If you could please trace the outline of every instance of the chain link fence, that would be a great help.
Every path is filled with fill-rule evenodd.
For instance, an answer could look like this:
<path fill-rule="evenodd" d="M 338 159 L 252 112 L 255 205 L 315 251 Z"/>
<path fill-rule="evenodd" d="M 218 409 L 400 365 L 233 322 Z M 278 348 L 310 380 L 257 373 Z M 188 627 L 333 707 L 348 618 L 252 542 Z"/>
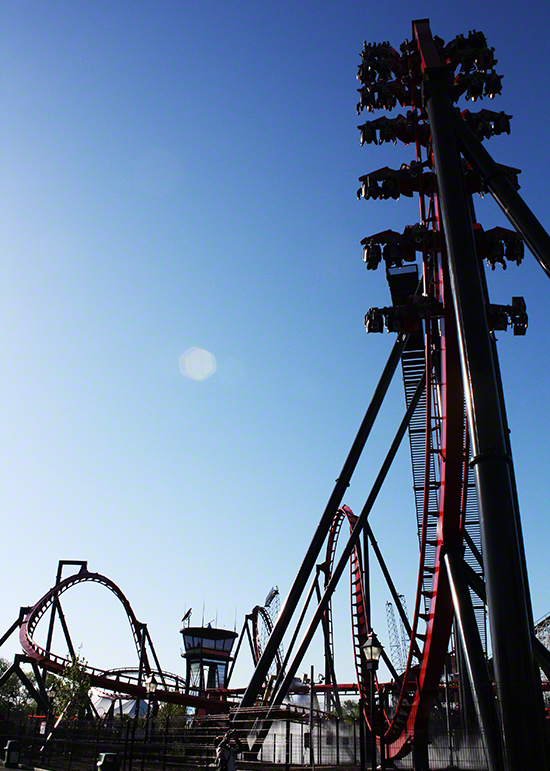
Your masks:
<path fill-rule="evenodd" d="M 114 719 L 110 723 L 75 720 L 64 721 L 52 732 L 53 722 L 40 717 L 11 718 L 0 721 L 0 740 L 4 748 L 8 739 L 19 740 L 21 747 L 20 765 L 64 771 L 94 771 L 101 753 L 115 753 L 120 771 L 168 771 L 175 769 L 215 767 L 217 741 L 231 729 L 236 731 L 242 749 L 237 756 L 237 769 L 263 769 L 267 766 L 341 768 L 372 769 L 373 749 L 371 738 L 359 719 L 345 721 L 317 713 L 311 716 L 308 710 L 280 709 L 274 714 L 251 708 L 230 716 L 218 716 L 163 718 Z M 484 771 L 489 768 L 484 740 L 480 731 L 457 728 L 449 731 L 436 727 L 429 734 L 429 763 L 432 770 L 454 768 Z M 387 766 L 399 769 L 414 769 L 411 742 L 405 745 L 404 755 Z M 380 763 L 379 740 L 376 747 L 376 763 Z"/>

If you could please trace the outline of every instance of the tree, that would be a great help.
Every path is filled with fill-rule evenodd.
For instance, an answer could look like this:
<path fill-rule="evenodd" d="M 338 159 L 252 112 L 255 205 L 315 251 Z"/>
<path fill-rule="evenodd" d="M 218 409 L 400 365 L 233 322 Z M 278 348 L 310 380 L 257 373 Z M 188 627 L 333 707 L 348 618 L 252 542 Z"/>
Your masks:
<path fill-rule="evenodd" d="M 348 699 L 343 701 L 341 705 L 342 709 L 342 718 L 345 722 L 349 723 L 353 723 L 355 719 L 359 717 L 360 712 L 359 703 L 357 700 Z"/>
<path fill-rule="evenodd" d="M 35 711 L 36 703 L 27 692 L 22 682 L 16 674 L 12 674 L 0 687 L 0 712 L 6 713 L 14 710 L 26 713 L 30 713 Z M 0 658 L 0 676 L 2 676 L 11 665 L 11 662 L 3 658 Z M 33 671 L 26 671 L 25 674 L 34 685 L 36 681 Z"/>
<path fill-rule="evenodd" d="M 164 703 L 159 706 L 157 719 L 159 727 L 165 727 L 167 722 L 171 722 L 176 718 L 177 723 L 181 723 L 184 719 L 189 719 L 188 706 L 169 703 Z"/>
<path fill-rule="evenodd" d="M 53 700 L 54 712 L 58 715 L 64 714 L 64 717 L 78 717 L 83 715 L 89 705 L 89 693 L 91 685 L 90 677 L 87 671 L 87 661 L 78 654 L 64 670 L 62 675 L 54 678 L 50 686 L 53 693 Z"/>

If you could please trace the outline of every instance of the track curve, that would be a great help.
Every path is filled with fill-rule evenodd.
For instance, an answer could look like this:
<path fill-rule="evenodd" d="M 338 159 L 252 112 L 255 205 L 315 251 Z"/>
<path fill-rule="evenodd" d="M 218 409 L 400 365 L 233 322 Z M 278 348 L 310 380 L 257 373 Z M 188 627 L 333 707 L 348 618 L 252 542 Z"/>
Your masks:
<path fill-rule="evenodd" d="M 446 550 L 460 548 L 463 540 L 464 514 L 468 476 L 464 400 L 458 355 L 458 347 L 453 313 L 444 311 L 439 324 L 427 324 L 424 348 L 427 382 L 425 399 L 419 407 L 424 425 L 424 465 L 423 497 L 419 527 L 420 555 L 414 615 L 406 667 L 392 689 L 397 702 L 390 711 L 385 707 L 381 726 L 377 726 L 377 732 L 382 735 L 390 757 L 395 759 L 410 751 L 413 737 L 427 732 L 429 715 L 439 686 L 450 636 L 453 616 L 453 606 L 443 557 Z M 367 616 L 362 575 L 360 547 L 356 546 L 350 560 L 352 630 L 357 683 L 364 706 L 364 715 L 368 725 L 372 726 L 369 683 L 362 660 L 360 649 L 370 631 L 370 620 Z M 345 519 L 352 531 L 357 518 L 348 506 L 342 506 L 337 512 L 330 530 L 326 551 L 325 578 L 328 584 L 332 570 L 338 537 Z M 440 262 L 438 277 L 431 287 L 434 297 L 443 304 L 447 282 L 444 268 Z M 432 360 L 432 350 L 437 350 L 437 361 Z M 425 580 L 429 576 L 429 591 Z"/>
<path fill-rule="evenodd" d="M 143 674 L 155 676 L 163 687 L 155 690 L 155 699 L 159 701 L 185 705 L 216 712 L 225 712 L 229 710 L 230 704 L 219 696 L 211 698 L 199 697 L 185 693 L 185 681 L 181 677 L 157 668 L 152 670 L 146 650 L 141 653 L 141 631 L 144 625 L 139 622 L 127 598 L 117 585 L 107 577 L 83 568 L 77 573 L 67 577 L 47 592 L 30 610 L 24 617 L 20 629 L 20 641 L 23 651 L 41 667 L 50 672 L 60 675 L 72 664 L 70 660 L 45 649 L 36 642 L 33 636 L 38 624 L 45 614 L 62 595 L 71 588 L 81 583 L 92 582 L 103 586 L 112 592 L 122 604 L 129 622 L 138 657 L 142 657 L 143 666 L 141 674 L 139 668 L 102 670 L 86 664 L 84 668 L 93 686 L 128 695 L 134 698 L 147 699 L 147 692 L 143 682 Z"/>
<path fill-rule="evenodd" d="M 273 628 L 273 624 L 270 615 L 264 606 L 256 605 L 253 609 L 251 614 L 252 628 L 253 653 L 254 665 L 256 666 L 264 651 L 267 640 L 271 634 Z M 278 675 L 282 668 L 282 658 L 280 649 L 277 649 L 275 656 L 275 671 L 274 673 Z"/>
<path fill-rule="evenodd" d="M 353 549 L 350 561 L 351 615 L 355 668 L 361 695 L 366 691 L 366 682 L 360 647 L 366 640 L 370 630 L 369 623 L 367 616 L 363 583 L 361 550 L 359 544 Z M 326 549 L 326 557 L 324 565 L 325 579 L 325 588 L 330 580 L 333 570 L 338 540 L 343 523 L 347 521 L 350 533 L 353 531 L 357 518 L 348 506 L 343 505 L 337 511 L 329 532 Z M 333 627 L 331 605 L 327 613 L 327 625 L 329 632 L 330 653 L 334 658 L 334 649 L 332 631 Z M 371 723 L 370 706 L 366 701 L 365 718 L 370 729 Z M 360 682 L 364 685 L 361 690 Z"/>

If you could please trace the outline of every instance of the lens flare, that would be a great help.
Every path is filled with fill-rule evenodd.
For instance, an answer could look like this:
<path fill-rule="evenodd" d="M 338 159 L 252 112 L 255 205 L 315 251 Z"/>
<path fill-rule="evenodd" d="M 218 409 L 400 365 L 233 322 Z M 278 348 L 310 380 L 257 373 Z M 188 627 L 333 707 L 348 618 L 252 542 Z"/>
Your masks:
<path fill-rule="evenodd" d="M 182 354 L 179 359 L 180 369 L 183 375 L 191 379 L 199 381 L 204 380 L 211 376 L 217 369 L 216 361 L 214 355 L 208 351 L 197 347 L 192 347 Z"/>

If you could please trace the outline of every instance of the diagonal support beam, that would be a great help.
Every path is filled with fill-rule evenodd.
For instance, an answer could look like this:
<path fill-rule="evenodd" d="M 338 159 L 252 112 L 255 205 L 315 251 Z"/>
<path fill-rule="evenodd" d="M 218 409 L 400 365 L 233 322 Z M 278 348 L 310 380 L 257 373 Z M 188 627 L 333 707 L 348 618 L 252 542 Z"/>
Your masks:
<path fill-rule="evenodd" d="M 463 570 L 464 564 L 461 558 L 452 552 L 447 552 L 444 557 L 444 561 L 448 576 L 456 619 L 464 652 L 465 659 L 480 724 L 486 741 L 491 771 L 500 771 L 504 770 L 501 736 L 494 698 L 492 681 L 489 676 L 466 578 Z"/>
<path fill-rule="evenodd" d="M 481 176 L 497 203 L 513 226 L 520 234 L 548 277 L 550 277 L 550 236 L 527 205 L 510 181 L 503 173 L 489 153 L 467 125 L 458 112 L 453 110 L 452 121 L 461 152 L 471 165 Z"/>
<path fill-rule="evenodd" d="M 24 686 L 31 698 L 35 700 L 38 707 L 42 707 L 47 712 L 49 709 L 49 701 L 39 672 L 36 680 L 40 690 L 37 690 L 32 682 L 21 668 L 21 662 L 26 663 L 32 663 L 27 657 L 21 654 L 16 654 L 13 663 L 0 677 L 0 687 L 12 676 L 16 676 Z"/>
<path fill-rule="evenodd" d="M 378 544 L 375 538 L 368 520 L 365 525 L 365 529 L 374 552 L 376 556 L 381 570 L 386 580 L 386 582 L 399 613 L 400 618 L 410 640 L 412 640 L 412 629 L 404 609 L 400 598 L 398 594 Z M 413 641 L 414 648 L 413 652 L 419 662 L 421 659 L 421 655 L 417 645 L 416 641 Z"/>
<path fill-rule="evenodd" d="M 77 655 L 74 648 L 64 613 L 62 609 L 60 600 L 57 597 L 53 604 L 52 613 L 52 619 L 54 616 L 56 610 L 60 620 L 70 656 L 73 661 L 77 661 Z"/>
<path fill-rule="evenodd" d="M 247 619 L 245 618 L 243 625 L 233 657 L 233 661 L 230 669 L 228 673 L 225 685 L 226 688 L 229 688 L 229 684 L 231 680 L 233 672 L 240 650 L 241 645 L 244 638 L 245 628 L 247 625 Z"/>
<path fill-rule="evenodd" d="M 318 564 L 317 569 L 304 603 L 293 634 L 287 648 L 284 660 L 274 685 L 273 692 L 276 692 L 283 679 L 297 639 L 312 598 L 318 579 L 318 573 L 322 568 Z"/>
<path fill-rule="evenodd" d="M 21 625 L 25 617 L 30 611 L 33 608 L 29 607 L 21 607 L 18 619 L 13 623 L 0 639 L 0 647 L 2 646 L 16 629 L 21 627 Z"/>
<path fill-rule="evenodd" d="M 393 377 L 408 339 L 408 335 L 400 335 L 396 341 L 366 413 L 326 507 L 307 552 L 268 641 L 264 652 L 256 668 L 240 704 L 240 709 L 253 706 L 259 694 L 272 662 L 285 634 L 302 595 L 309 577 L 313 570 L 333 519 L 346 491 Z"/>
<path fill-rule="evenodd" d="M 545 674 L 550 680 L 550 652 L 537 637 L 533 634 L 533 649 L 535 661 Z"/>
<path fill-rule="evenodd" d="M 370 493 L 336 566 L 319 604 L 284 680 L 273 700 L 272 706 L 280 705 L 287 694 L 295 674 L 309 646 L 322 617 L 327 608 L 341 576 L 345 569 L 352 552 L 358 542 L 368 517 L 397 452 L 412 416 L 425 387 L 425 376 L 420 381 L 414 395 L 402 421 L 374 483 Z"/>
<path fill-rule="evenodd" d="M 330 682 L 333 687 L 333 696 L 338 717 L 342 717 L 342 712 L 337 683 L 334 661 L 330 644 L 330 639 L 327 615 L 323 613 L 322 624 L 325 652 L 325 660 L 330 678 Z M 321 592 L 318 579 L 319 573 L 317 572 L 315 583 L 315 590 L 318 603 L 321 601 Z"/>

